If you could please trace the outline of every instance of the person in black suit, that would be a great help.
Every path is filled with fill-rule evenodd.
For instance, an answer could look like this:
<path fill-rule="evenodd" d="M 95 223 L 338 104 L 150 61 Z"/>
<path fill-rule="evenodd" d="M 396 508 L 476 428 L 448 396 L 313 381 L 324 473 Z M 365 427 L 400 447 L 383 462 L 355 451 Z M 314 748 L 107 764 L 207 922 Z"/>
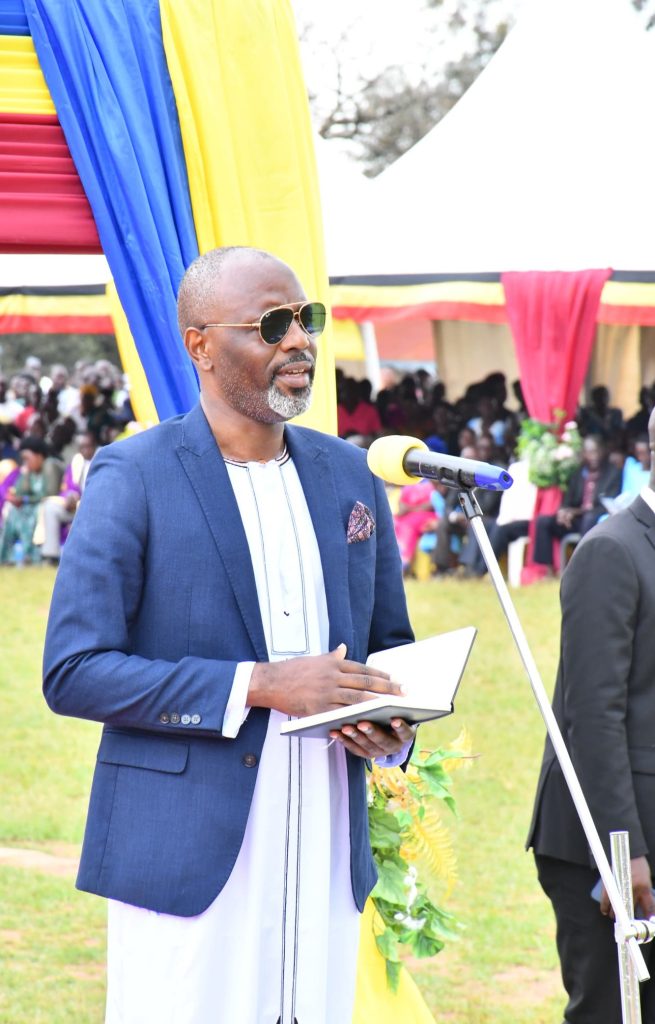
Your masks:
<path fill-rule="evenodd" d="M 572 532 L 585 535 L 606 511 L 602 503 L 602 497 L 615 497 L 621 490 L 621 470 L 609 461 L 606 444 L 600 436 L 590 435 L 583 441 L 583 463 L 571 476 L 562 504 L 555 515 L 544 515 L 537 518 L 533 559 L 536 563 L 551 566 L 553 562 L 552 541 Z"/>
<path fill-rule="evenodd" d="M 634 904 L 637 917 L 655 915 L 652 881 L 655 851 L 655 473 L 652 457 L 650 482 L 628 508 L 607 518 L 583 538 L 563 575 L 561 590 L 562 619 L 561 652 L 553 708 L 601 839 L 609 855 L 609 831 L 629 831 Z M 618 963 L 609 903 L 603 888 L 599 902 L 590 896 L 599 877 L 552 744 L 547 738 L 527 845 L 533 847 L 540 883 L 553 904 L 557 925 L 557 943 L 564 984 L 569 996 L 564 1018 L 566 1024 L 618 1024 L 621 1019 Z M 655 978 L 641 985 L 643 1023 L 655 1023 Z M 655 412 L 649 420 L 649 448 L 655 452 Z M 651 946 L 643 946 L 644 956 L 652 959 Z"/>

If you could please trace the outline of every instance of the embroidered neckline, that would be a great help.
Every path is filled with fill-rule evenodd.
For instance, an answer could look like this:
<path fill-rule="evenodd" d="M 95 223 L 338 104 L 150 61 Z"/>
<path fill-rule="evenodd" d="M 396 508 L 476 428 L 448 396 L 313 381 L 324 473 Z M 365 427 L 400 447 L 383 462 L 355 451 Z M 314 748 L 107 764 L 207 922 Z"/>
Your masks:
<path fill-rule="evenodd" d="M 241 468 L 245 468 L 254 463 L 258 465 L 264 466 L 274 462 L 280 466 L 290 458 L 286 443 L 281 451 L 274 459 L 268 460 L 251 460 L 243 461 L 223 456 L 224 462 L 229 465 Z"/>

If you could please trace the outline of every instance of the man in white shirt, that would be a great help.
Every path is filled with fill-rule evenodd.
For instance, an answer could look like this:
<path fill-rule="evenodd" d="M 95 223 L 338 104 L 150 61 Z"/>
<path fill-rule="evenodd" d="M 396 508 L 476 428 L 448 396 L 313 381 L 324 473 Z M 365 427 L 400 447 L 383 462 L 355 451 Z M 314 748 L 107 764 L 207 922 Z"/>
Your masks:
<path fill-rule="evenodd" d="M 201 401 L 194 411 L 104 450 L 95 459 L 58 575 L 46 643 L 44 691 L 54 711 L 104 722 L 77 886 L 110 897 L 107 1020 L 111 1024 L 278 1024 L 343 1024 L 350 1019 L 354 988 L 359 913 L 375 880 L 367 829 L 364 759 L 383 757 L 396 764 L 406 756 L 414 733 L 398 718 L 389 730 L 365 722 L 333 734 L 334 743 L 280 737 L 281 722 L 400 689 L 385 674 L 364 665 L 368 653 L 412 641 L 391 517 L 382 484 L 370 475 L 362 452 L 332 437 L 284 424 L 308 406 L 325 308 L 306 299 L 297 278 L 285 264 L 258 250 L 231 248 L 209 252 L 193 263 L 183 279 L 178 300 L 180 327 L 201 383 Z"/>

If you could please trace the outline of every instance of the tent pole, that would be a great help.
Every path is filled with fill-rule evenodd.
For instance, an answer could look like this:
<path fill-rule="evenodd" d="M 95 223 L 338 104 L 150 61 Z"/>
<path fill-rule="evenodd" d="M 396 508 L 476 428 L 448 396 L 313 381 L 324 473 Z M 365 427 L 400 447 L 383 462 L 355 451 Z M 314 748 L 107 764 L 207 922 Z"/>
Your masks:
<path fill-rule="evenodd" d="M 373 397 L 377 394 L 381 383 L 380 363 L 375 328 L 373 322 L 369 321 L 363 321 L 358 324 L 363 343 L 365 359 L 366 377 L 371 381 Z"/>

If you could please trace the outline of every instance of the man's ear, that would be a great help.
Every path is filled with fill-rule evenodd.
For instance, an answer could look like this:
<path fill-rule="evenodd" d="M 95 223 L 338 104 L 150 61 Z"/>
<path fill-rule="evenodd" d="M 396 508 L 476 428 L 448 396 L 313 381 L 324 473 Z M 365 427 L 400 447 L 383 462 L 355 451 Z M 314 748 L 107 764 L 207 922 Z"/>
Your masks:
<path fill-rule="evenodd" d="M 184 345 L 190 357 L 199 371 L 205 371 L 211 369 L 213 362 L 207 344 L 207 334 L 195 327 L 190 327 L 186 329 L 184 336 Z"/>

